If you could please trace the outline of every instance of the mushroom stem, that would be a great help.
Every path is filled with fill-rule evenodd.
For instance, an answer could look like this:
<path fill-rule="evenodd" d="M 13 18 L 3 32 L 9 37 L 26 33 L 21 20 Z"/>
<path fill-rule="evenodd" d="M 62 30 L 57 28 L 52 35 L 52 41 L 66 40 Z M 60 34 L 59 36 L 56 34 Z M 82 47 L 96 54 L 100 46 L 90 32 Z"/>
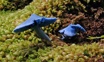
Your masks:
<path fill-rule="evenodd" d="M 52 41 L 50 39 L 39 26 L 34 26 L 33 30 L 34 30 L 39 37 L 48 41 Z"/>

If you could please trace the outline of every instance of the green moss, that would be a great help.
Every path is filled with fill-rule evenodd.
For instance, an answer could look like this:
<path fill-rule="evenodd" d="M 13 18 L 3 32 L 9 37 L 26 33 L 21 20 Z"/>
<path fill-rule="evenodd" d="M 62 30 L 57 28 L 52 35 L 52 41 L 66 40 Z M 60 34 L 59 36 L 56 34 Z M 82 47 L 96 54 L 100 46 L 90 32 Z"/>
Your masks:
<path fill-rule="evenodd" d="M 103 51 L 104 47 L 99 46 L 98 43 L 94 43 L 90 45 L 86 44 L 80 46 L 80 45 L 73 44 L 70 46 L 57 46 L 56 48 L 48 47 L 46 45 L 43 41 L 43 40 L 38 37 L 32 30 L 28 30 L 21 33 L 14 33 L 12 32 L 15 27 L 27 19 L 32 13 L 37 14 L 41 16 L 51 17 L 55 17 L 59 18 L 58 21 L 53 24 L 48 25 L 50 26 L 42 27 L 42 28 L 47 34 L 52 33 L 53 33 L 61 26 L 63 22 L 62 18 L 64 18 L 63 15 L 64 13 L 68 12 L 72 12 L 72 10 L 83 11 L 85 11 L 86 13 L 87 10 L 84 4 L 79 1 L 78 0 L 78 4 L 75 4 L 77 0 L 76 1 L 66 0 L 33 0 L 29 5 L 25 6 L 25 8 L 17 10 L 18 11 L 0 11 L 0 61 L 3 62 L 7 61 L 14 62 L 19 62 L 23 61 L 30 62 L 35 61 L 39 62 L 43 61 L 52 62 L 50 61 L 59 62 L 67 62 L 72 61 L 70 62 L 77 61 L 85 61 L 89 59 L 90 61 L 90 58 L 97 55 L 98 57 L 101 53 L 103 57 L 104 56 Z M 91 3 L 90 0 L 85 0 L 88 4 Z M 3 4 L 4 0 L 0 0 Z M 2 5 L 0 5 L 0 9 L 1 7 Z M 93 2 L 97 2 L 97 0 L 96 1 Z M 5 5 L 7 4 L 6 2 Z M 0 3 L 1 4 L 1 2 Z"/>
<path fill-rule="evenodd" d="M 0 10 L 15 10 L 24 8 L 25 6 L 29 4 L 32 0 L 1 0 L 0 3 Z"/>
<path fill-rule="evenodd" d="M 45 61 L 49 62 L 47 61 L 50 61 L 50 59 L 54 59 L 52 60 L 53 62 L 58 61 L 62 61 L 62 60 L 64 61 L 62 62 L 67 61 L 65 62 L 72 61 L 78 62 L 76 61 L 80 62 L 91 61 L 91 58 L 94 57 L 97 59 L 95 60 L 99 60 L 99 58 L 96 57 L 99 57 L 99 55 L 103 52 L 99 51 L 103 49 L 98 43 L 93 43 L 91 44 L 85 44 L 81 46 L 80 45 L 76 45 L 74 44 L 73 46 L 73 44 L 69 46 L 59 46 L 55 48 L 45 55 L 41 57 L 41 60 L 44 62 Z M 103 56 L 100 56 L 100 58 L 102 60 L 104 59 L 102 58 Z"/>

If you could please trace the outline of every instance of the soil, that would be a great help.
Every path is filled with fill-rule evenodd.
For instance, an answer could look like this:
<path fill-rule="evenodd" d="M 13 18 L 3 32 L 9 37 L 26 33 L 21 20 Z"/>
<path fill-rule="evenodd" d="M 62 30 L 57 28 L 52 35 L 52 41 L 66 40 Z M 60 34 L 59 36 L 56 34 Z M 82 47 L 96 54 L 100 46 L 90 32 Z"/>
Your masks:
<path fill-rule="evenodd" d="M 103 14 L 104 16 L 104 12 L 103 8 L 97 7 L 99 8 L 91 8 L 91 10 L 88 14 L 88 11 L 87 13 L 79 12 L 78 14 L 70 13 L 64 13 L 64 15 L 63 20 L 60 26 L 55 32 L 55 33 L 50 35 L 50 37 L 51 37 L 54 44 L 63 45 L 65 44 L 70 45 L 70 43 L 75 43 L 79 44 L 88 43 L 96 42 L 102 39 L 96 39 L 92 40 L 86 39 L 90 36 L 99 36 L 104 35 L 104 18 Z M 86 32 L 85 33 L 81 33 L 80 31 L 79 35 L 74 36 L 73 38 L 66 40 L 61 40 L 60 37 L 61 37 L 58 31 L 59 30 L 63 28 L 64 28 L 70 24 L 72 24 L 70 23 L 79 24 L 85 28 Z"/>

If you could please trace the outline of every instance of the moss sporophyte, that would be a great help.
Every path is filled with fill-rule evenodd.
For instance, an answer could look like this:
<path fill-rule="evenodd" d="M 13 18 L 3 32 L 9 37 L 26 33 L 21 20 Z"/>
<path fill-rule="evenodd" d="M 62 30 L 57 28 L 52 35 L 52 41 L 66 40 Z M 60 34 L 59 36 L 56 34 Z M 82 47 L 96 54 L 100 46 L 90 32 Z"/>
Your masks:
<path fill-rule="evenodd" d="M 26 30 L 31 29 L 35 30 L 36 33 L 39 37 L 48 41 L 51 41 L 49 37 L 45 34 L 41 28 L 42 27 L 50 24 L 55 22 L 57 19 L 55 18 L 50 17 L 50 18 L 45 17 L 41 17 L 35 14 L 32 14 L 27 20 L 15 28 L 14 31 L 14 32 L 18 33 L 16 32 L 21 32 Z"/>

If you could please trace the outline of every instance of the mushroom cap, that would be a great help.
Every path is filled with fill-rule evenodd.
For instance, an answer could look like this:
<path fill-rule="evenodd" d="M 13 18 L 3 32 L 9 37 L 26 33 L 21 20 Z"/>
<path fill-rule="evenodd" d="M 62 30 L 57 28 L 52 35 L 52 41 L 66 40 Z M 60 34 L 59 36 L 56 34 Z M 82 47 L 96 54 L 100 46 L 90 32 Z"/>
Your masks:
<path fill-rule="evenodd" d="M 40 27 L 48 25 L 55 22 L 56 20 L 56 18 L 52 18 L 42 17 L 35 14 L 32 14 L 26 21 L 22 23 L 14 29 L 14 32 L 21 32 L 31 28 L 34 28 L 34 26 L 39 26 Z"/>
<path fill-rule="evenodd" d="M 79 24 L 75 24 L 77 25 L 72 25 L 72 28 L 74 28 L 78 31 L 85 32 L 87 31 Z"/>
<path fill-rule="evenodd" d="M 79 30 L 80 31 L 85 32 L 86 30 L 79 24 L 73 25 L 75 24 L 70 24 L 70 25 L 63 29 L 59 30 L 59 32 L 63 35 L 71 37 L 75 36 Z"/>

